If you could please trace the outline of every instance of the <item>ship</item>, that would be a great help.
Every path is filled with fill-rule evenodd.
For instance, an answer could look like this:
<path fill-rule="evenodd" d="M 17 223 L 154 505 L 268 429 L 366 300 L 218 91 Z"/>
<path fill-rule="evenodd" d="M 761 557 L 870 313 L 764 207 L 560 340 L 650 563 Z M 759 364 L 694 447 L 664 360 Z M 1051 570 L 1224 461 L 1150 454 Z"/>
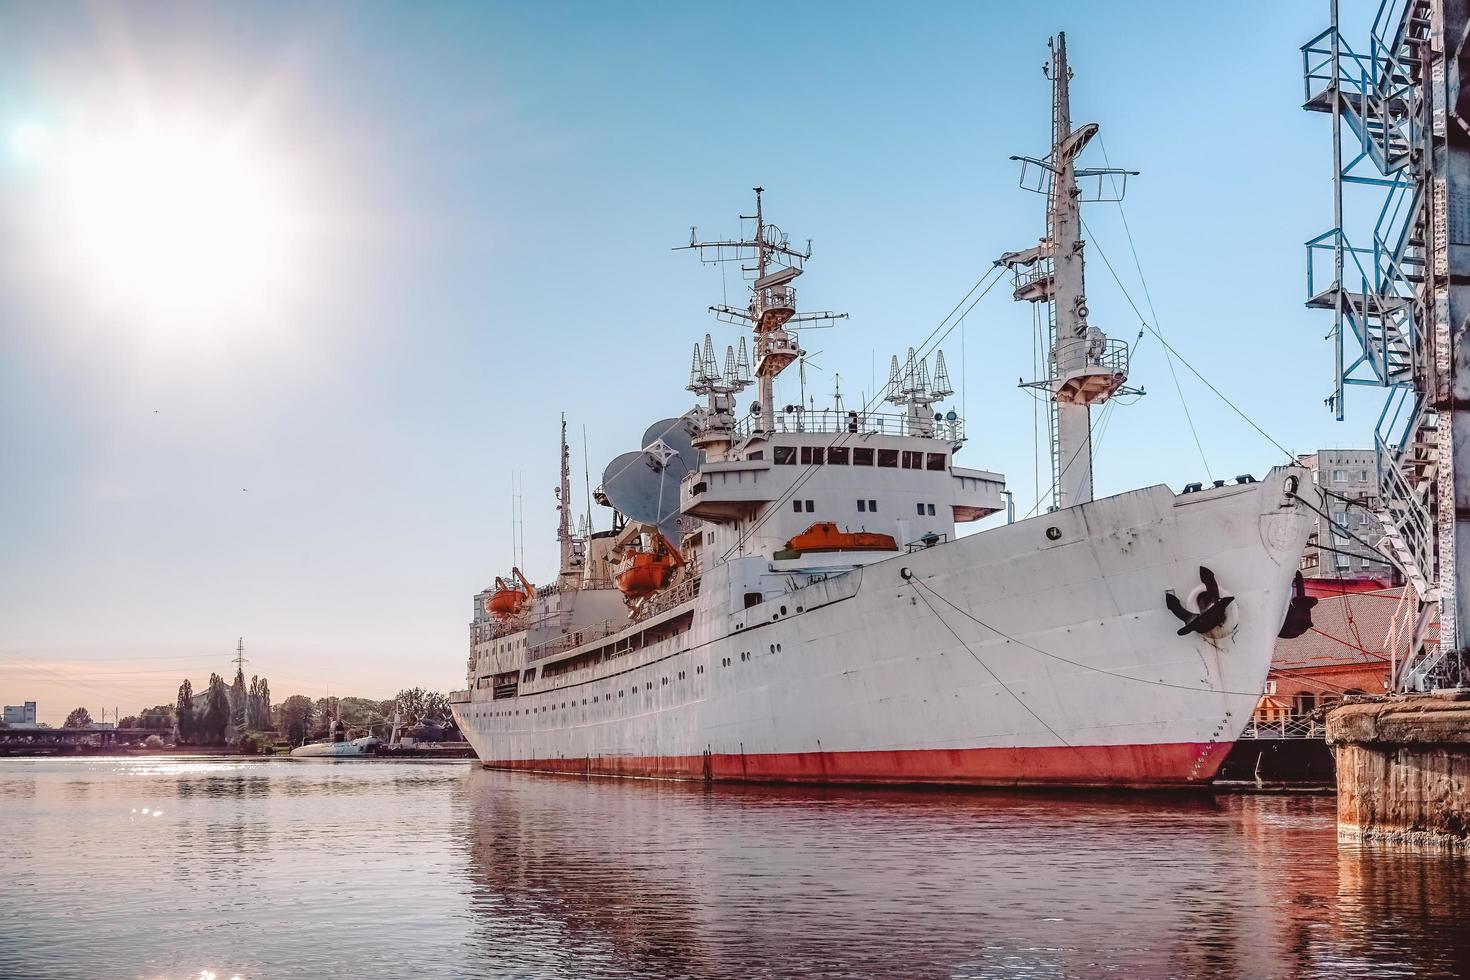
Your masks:
<path fill-rule="evenodd" d="M 1092 411 L 1128 388 L 1129 348 L 1091 323 L 1086 300 L 1079 181 L 1127 180 L 1125 171 L 1080 167 L 1077 160 L 1098 126 L 1072 127 L 1065 35 L 1051 39 L 1052 143 L 1044 158 L 1020 158 L 1047 199 L 1047 230 L 1035 246 L 1001 256 L 991 273 L 1010 277 L 1014 298 L 1044 312 L 1050 343 L 1047 376 L 1030 387 L 1049 404 L 1052 451 L 1051 507 L 1016 520 L 1003 475 L 957 462 L 967 442 L 964 418 L 941 405 L 954 392 L 942 351 L 928 341 L 893 359 L 881 397 L 859 407 L 775 404 L 775 378 L 805 355 L 797 331 L 836 324 L 838 313 L 798 311 L 795 285 L 812 253 L 766 220 L 762 187 L 739 238 L 682 244 L 706 262 L 738 262 L 750 286 L 747 306 L 711 306 L 717 317 L 750 330 L 719 357 L 709 335 L 694 345 L 688 390 L 700 400 L 692 409 L 649 426 L 637 448 L 610 461 L 594 498 L 612 510 L 611 530 L 573 529 L 565 417 L 562 422 L 557 578 L 537 588 L 518 569 L 475 597 L 466 688 L 450 695 L 454 716 L 485 767 L 538 772 L 712 781 L 1167 788 L 1208 785 L 1248 720 L 1263 688 L 1276 637 L 1305 629 L 1311 606 L 1300 592 L 1299 562 L 1321 501 L 1308 473 L 1293 464 L 1175 492 L 1162 484 L 1093 499 Z M 961 536 L 960 527 L 998 514 L 1006 520 Z M 745 413 L 736 399 L 753 384 L 758 397 Z"/>

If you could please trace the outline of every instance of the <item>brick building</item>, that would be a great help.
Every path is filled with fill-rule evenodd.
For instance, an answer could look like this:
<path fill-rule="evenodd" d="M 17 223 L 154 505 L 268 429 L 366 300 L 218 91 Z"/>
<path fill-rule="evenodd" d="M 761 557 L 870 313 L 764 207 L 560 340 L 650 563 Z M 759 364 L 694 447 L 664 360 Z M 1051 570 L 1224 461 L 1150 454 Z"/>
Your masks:
<path fill-rule="evenodd" d="M 1389 688 L 1392 657 L 1387 645 L 1390 629 L 1414 612 L 1412 604 L 1401 604 L 1404 588 L 1339 588 L 1335 580 L 1309 582 L 1309 591 L 1321 600 L 1313 610 L 1313 627 L 1297 639 L 1278 639 L 1265 691 L 1254 713 L 1254 724 L 1265 732 L 1274 727 L 1284 729 L 1307 719 L 1318 706 L 1350 694 L 1382 694 Z"/>

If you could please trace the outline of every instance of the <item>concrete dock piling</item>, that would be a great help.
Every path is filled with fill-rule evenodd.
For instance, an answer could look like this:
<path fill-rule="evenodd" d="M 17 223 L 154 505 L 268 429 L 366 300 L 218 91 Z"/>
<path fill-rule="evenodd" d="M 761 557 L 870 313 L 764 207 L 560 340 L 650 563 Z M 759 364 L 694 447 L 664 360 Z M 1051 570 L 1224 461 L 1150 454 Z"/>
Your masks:
<path fill-rule="evenodd" d="M 1326 737 L 1335 754 L 1338 786 L 1338 822 L 1340 839 L 1470 849 L 1470 691 L 1462 690 L 1398 696 L 1342 705 L 1327 714 Z"/>

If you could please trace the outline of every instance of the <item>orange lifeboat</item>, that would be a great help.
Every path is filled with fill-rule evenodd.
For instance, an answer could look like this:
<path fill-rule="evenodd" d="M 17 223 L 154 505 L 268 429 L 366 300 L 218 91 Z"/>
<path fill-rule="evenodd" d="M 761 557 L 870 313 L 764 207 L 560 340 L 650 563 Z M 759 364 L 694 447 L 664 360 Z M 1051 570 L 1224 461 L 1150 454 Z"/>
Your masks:
<path fill-rule="evenodd" d="M 660 534 L 651 550 L 631 549 L 625 551 L 618 565 L 614 578 L 615 584 L 628 600 L 635 601 L 643 599 L 666 586 L 676 568 L 682 564 L 681 558 L 667 544 Z"/>
<path fill-rule="evenodd" d="M 861 551 L 897 551 L 897 546 L 894 536 L 872 532 L 859 532 L 839 531 L 834 522 L 817 522 L 788 541 L 786 549 L 774 556 L 778 558 L 797 557 L 805 553 Z"/>
<path fill-rule="evenodd" d="M 512 573 L 514 579 L 518 579 L 522 586 L 518 589 L 513 582 L 509 583 L 498 576 L 495 580 L 496 590 L 486 599 L 484 604 L 487 612 L 502 621 L 520 612 L 534 595 L 534 588 L 525 578 L 518 568 L 513 568 Z"/>

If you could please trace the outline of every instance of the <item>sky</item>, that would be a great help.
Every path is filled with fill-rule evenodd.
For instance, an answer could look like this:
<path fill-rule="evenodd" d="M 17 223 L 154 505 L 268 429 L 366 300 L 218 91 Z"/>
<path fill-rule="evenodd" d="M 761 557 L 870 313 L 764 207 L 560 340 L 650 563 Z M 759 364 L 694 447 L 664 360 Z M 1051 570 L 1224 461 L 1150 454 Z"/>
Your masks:
<path fill-rule="evenodd" d="M 522 481 L 527 573 L 538 583 L 554 575 L 558 420 L 566 412 L 582 485 L 583 430 L 593 485 L 606 460 L 633 447 L 649 422 L 684 411 L 690 346 L 709 331 L 721 349 L 739 335 L 704 312 L 712 302 L 744 303 L 740 280 L 673 248 L 701 236 L 735 235 L 760 183 L 769 219 L 814 251 L 800 286 L 802 307 L 849 312 L 838 328 L 806 334 L 808 397 L 869 396 L 891 357 L 924 340 L 1002 252 L 1032 246 L 1043 229 L 1043 199 L 1020 188 L 1014 154 L 1044 155 L 1048 141 L 1047 36 L 1068 31 L 1075 122 L 1102 126 L 1083 162 L 1136 169 L 1124 203 L 1086 206 L 1090 318 L 1113 337 L 1134 342 L 1146 317 L 1181 355 L 1173 369 L 1148 331 L 1134 350 L 1131 381 L 1149 394 L 1115 410 L 1097 437 L 1097 493 L 1263 472 L 1285 458 L 1246 418 L 1291 452 L 1368 444 L 1382 393 L 1353 391 L 1343 424 L 1322 407 L 1333 380 L 1327 314 L 1304 310 L 1304 242 L 1332 225 L 1328 120 L 1303 112 L 1299 45 L 1325 26 L 1327 3 L 798 4 L 759 13 L 738 5 L 417 3 L 158 3 L 0 4 L 0 700 L 35 700 L 53 725 L 75 706 L 131 712 L 173 699 L 180 680 L 230 673 L 237 638 L 278 699 L 294 693 L 389 697 L 402 686 L 461 687 L 472 595 L 511 565 L 511 479 Z M 999 286 L 942 343 L 970 434 L 958 462 L 1005 473 L 1023 514 L 1037 501 L 1036 404 L 1016 383 L 1034 373 L 1031 311 Z M 779 382 L 777 403 L 799 399 L 794 370 Z"/>

